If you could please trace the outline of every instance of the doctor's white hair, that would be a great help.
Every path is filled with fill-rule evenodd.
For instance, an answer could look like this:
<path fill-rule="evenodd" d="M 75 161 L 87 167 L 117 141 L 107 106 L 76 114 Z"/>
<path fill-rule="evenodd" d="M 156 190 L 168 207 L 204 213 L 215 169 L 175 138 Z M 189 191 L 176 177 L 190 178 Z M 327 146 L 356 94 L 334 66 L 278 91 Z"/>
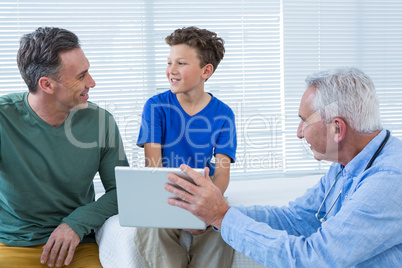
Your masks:
<path fill-rule="evenodd" d="M 334 117 L 339 117 L 346 121 L 351 127 L 358 132 L 367 134 L 382 129 L 381 124 L 379 106 L 379 102 L 372 79 L 358 69 L 353 67 L 340 67 L 334 69 L 318 72 L 307 76 L 305 81 L 307 87 L 314 87 L 317 89 L 312 109 L 316 112 L 329 123 Z"/>

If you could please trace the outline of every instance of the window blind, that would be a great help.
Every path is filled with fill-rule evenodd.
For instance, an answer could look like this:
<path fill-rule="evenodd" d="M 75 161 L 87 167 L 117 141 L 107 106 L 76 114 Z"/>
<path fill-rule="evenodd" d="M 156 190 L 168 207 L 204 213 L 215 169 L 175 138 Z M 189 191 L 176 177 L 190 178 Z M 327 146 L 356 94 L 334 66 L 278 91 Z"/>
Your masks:
<path fill-rule="evenodd" d="M 76 33 L 91 64 L 90 72 L 97 83 L 96 87 L 90 90 L 90 100 L 109 110 L 113 113 L 119 125 L 126 151 L 132 166 L 144 166 L 143 150 L 136 146 L 142 108 L 148 98 L 170 88 L 165 75 L 166 60 L 169 54 L 169 48 L 164 41 L 165 37 L 178 28 L 194 25 L 214 31 L 225 40 L 226 55 L 216 71 L 206 84 L 206 90 L 232 107 L 235 113 L 238 138 L 237 162 L 231 167 L 234 174 L 246 173 L 254 170 L 266 170 L 264 159 L 275 153 L 281 154 L 282 141 L 274 136 L 281 131 L 280 115 L 281 111 L 280 62 L 280 1 L 274 1 L 194 1 L 102 1 L 84 0 L 65 3 L 56 3 L 52 1 L 11 1 L 1 4 L 2 27 L 0 28 L 1 44 L 1 69 L 5 71 L 0 74 L 1 93 L 26 90 L 18 72 L 15 60 L 19 39 L 22 34 L 30 32 L 40 26 L 54 26 L 66 28 Z"/>
<path fill-rule="evenodd" d="M 237 179 L 259 178 L 291 174 L 323 173 L 328 167 L 328 163 L 315 161 L 304 143 L 296 138 L 298 107 L 304 88 L 304 77 L 311 72 L 341 65 L 353 65 L 361 68 L 373 78 L 379 92 L 384 125 L 395 135 L 402 137 L 401 54 L 402 7 L 397 1 L 328 1 L 258 0 L 202 1 L 122 0 L 110 1 L 88 0 L 62 2 L 46 1 L 9 0 L 0 2 L 0 94 L 27 90 L 17 69 L 16 56 L 21 35 L 32 31 L 41 26 L 54 26 L 69 29 L 78 35 L 83 49 L 91 64 L 90 72 L 97 84 L 90 92 L 90 100 L 112 112 L 119 126 L 127 155 L 132 166 L 144 166 L 143 149 L 136 146 L 143 104 L 148 98 L 170 88 L 165 75 L 166 60 L 170 50 L 164 41 L 165 37 L 178 28 L 192 25 L 213 31 L 225 40 L 226 55 L 213 75 L 205 84 L 205 90 L 228 104 L 235 112 L 238 140 L 237 161 L 231 167 L 232 178 Z"/>
<path fill-rule="evenodd" d="M 294 0 L 285 0 L 283 4 L 284 44 L 284 74 L 286 127 L 284 144 L 287 152 L 287 172 L 306 170 L 317 170 L 326 169 L 330 163 L 313 161 L 312 153 L 303 146 L 293 146 L 302 143 L 295 137 L 298 121 L 298 102 L 304 90 L 302 82 L 308 74 L 317 71 L 342 66 L 354 66 L 360 68 L 371 77 L 376 87 L 380 102 L 380 108 L 383 126 L 391 131 L 393 135 L 402 138 L 402 2 L 393 0 L 389 1 L 375 1 L 371 0 L 359 1 L 341 0 L 337 1 L 317 0 L 298 1 Z"/>

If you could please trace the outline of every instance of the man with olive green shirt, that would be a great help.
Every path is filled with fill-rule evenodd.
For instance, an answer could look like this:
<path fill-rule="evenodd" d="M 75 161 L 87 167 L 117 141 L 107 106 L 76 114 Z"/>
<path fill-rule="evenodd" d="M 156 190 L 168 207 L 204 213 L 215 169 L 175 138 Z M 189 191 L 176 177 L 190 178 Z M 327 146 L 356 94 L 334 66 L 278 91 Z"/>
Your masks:
<path fill-rule="evenodd" d="M 21 39 L 17 60 L 21 74 L 28 86 L 29 92 L 9 94 L 0 98 L 0 267 L 41 267 L 45 265 L 59 267 L 63 265 L 87 267 L 101 267 L 94 237 L 94 229 L 103 224 L 107 218 L 117 213 L 117 205 L 114 167 L 128 165 L 118 128 L 111 114 L 94 104 L 88 101 L 90 88 L 94 87 L 95 83 L 88 71 L 89 63 L 80 47 L 78 39 L 72 32 L 63 29 L 44 27 L 24 36 Z M 98 171 L 106 193 L 95 202 L 93 178 Z"/>

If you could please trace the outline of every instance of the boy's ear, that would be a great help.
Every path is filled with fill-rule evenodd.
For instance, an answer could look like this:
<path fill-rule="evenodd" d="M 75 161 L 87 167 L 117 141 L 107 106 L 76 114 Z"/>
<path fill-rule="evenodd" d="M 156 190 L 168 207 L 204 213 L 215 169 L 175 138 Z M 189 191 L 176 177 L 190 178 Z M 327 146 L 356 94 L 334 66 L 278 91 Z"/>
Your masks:
<path fill-rule="evenodd" d="M 203 67 L 204 70 L 202 76 L 203 79 L 208 79 L 213 73 L 213 71 L 214 69 L 212 64 L 208 64 Z"/>
<path fill-rule="evenodd" d="M 48 77 L 41 77 L 38 82 L 38 85 L 40 89 L 41 89 L 48 94 L 53 94 L 54 92 L 55 85 L 54 84 L 55 81 L 52 79 Z"/>

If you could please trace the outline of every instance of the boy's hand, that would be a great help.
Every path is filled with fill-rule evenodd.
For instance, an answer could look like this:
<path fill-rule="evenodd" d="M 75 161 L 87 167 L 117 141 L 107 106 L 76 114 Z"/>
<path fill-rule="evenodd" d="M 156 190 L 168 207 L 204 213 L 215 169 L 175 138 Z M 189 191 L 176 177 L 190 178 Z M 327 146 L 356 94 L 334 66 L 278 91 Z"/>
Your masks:
<path fill-rule="evenodd" d="M 206 230 L 207 229 L 183 229 L 183 230 L 188 232 L 192 234 L 192 235 L 196 235 L 204 233 Z"/>

